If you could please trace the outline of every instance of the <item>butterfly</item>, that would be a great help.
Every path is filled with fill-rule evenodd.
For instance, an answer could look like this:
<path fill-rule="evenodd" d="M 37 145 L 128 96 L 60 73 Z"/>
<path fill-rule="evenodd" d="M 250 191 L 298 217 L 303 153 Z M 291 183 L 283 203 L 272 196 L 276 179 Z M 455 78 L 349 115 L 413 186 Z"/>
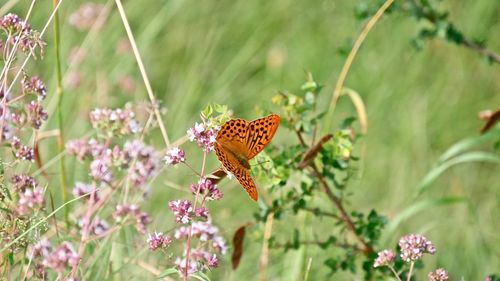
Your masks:
<path fill-rule="evenodd" d="M 250 122 L 242 119 L 233 119 L 226 122 L 218 131 L 214 145 L 214 149 L 219 160 L 227 171 L 233 174 L 249 195 L 256 202 L 258 197 L 255 184 L 249 173 L 250 168 L 249 161 L 262 151 L 267 144 L 271 141 L 280 123 L 280 116 L 275 114 L 270 115 Z"/>

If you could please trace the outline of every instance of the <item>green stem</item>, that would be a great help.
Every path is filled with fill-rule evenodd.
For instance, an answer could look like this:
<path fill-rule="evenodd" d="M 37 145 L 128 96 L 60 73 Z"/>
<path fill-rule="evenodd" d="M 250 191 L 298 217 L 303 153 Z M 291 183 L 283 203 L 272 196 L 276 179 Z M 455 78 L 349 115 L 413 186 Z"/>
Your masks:
<path fill-rule="evenodd" d="M 57 85 L 56 89 L 58 100 L 57 110 L 58 114 L 58 122 L 59 134 L 57 142 L 58 146 L 58 152 L 63 154 L 64 150 L 63 120 L 62 107 L 63 96 L 62 75 L 61 69 L 60 46 L 60 37 L 59 18 L 57 10 L 54 19 L 54 33 L 56 64 L 56 69 Z M 68 200 L 68 195 L 66 183 L 66 179 L 64 159 L 64 154 L 60 160 L 60 177 L 59 175 L 61 193 L 63 198 L 63 203 L 66 203 Z M 67 227 L 69 224 L 69 208 L 65 206 L 64 211 L 64 217 Z M 57 7 L 59 0 L 53 0 L 53 5 L 54 9 Z"/>

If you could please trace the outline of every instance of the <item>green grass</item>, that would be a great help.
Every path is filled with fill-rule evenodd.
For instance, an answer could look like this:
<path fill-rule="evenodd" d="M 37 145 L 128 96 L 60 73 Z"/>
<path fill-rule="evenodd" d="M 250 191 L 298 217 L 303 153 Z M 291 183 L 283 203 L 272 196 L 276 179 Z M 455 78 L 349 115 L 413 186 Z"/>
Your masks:
<path fill-rule="evenodd" d="M 459 140 L 477 135 L 482 123 L 477 117 L 477 111 L 496 108 L 500 103 L 500 67 L 487 63 L 472 51 L 441 40 L 430 41 L 420 53 L 409 44 L 422 25 L 401 13 L 383 17 L 368 36 L 351 68 L 345 86 L 356 90 L 364 100 L 368 112 L 369 133 L 358 145 L 357 155 L 361 157 L 360 172 L 350 189 L 355 193 L 348 208 L 368 211 L 373 208 L 392 219 L 416 203 L 444 198 L 463 198 L 459 203 L 431 204 L 401 222 L 397 229 L 384 237 L 385 247 L 393 247 L 402 234 L 422 232 L 437 246 L 437 256 L 426 258 L 426 272 L 437 267 L 446 267 L 454 280 L 481 280 L 500 265 L 499 228 L 500 176 L 498 165 L 483 163 L 468 163 L 452 167 L 439 177 L 426 192 L 417 198 L 413 196 L 419 183 L 447 149 Z M 270 98 L 280 90 L 298 90 L 306 71 L 311 71 L 319 82 L 325 85 L 324 93 L 331 93 L 345 58 L 338 50 L 356 37 L 362 25 L 353 15 L 355 1 L 224 1 L 169 0 L 165 1 L 126 1 L 124 5 L 156 95 L 167 110 L 164 118 L 170 138 L 176 141 L 199 117 L 198 112 L 209 102 L 228 104 L 239 118 L 255 119 L 255 107 L 272 108 Z M 115 7 L 111 2 L 113 8 L 108 21 L 86 47 L 87 57 L 76 69 L 82 74 L 82 86 L 72 90 L 65 89 L 63 111 L 66 139 L 82 137 L 90 131 L 87 118 L 88 110 L 100 106 L 118 107 L 127 102 L 147 101 L 147 97 L 133 56 L 116 53 L 116 43 L 126 36 Z M 499 51 L 500 7 L 495 0 L 483 1 L 443 1 L 443 7 L 458 27 L 473 38 L 486 38 L 489 49 Z M 332 254 L 308 248 L 298 252 L 272 252 L 268 272 L 269 280 L 302 280 L 309 256 L 314 256 L 308 280 L 328 280 L 321 255 Z M 258 209 L 234 182 L 223 181 L 225 199 L 212 204 L 214 219 L 225 231 L 228 240 L 241 223 L 252 220 L 252 213 Z M 151 197 L 143 204 L 155 219 L 153 225 L 158 229 L 173 227 L 167 201 L 186 194 L 167 187 L 164 180 L 186 185 L 196 179 L 188 169 L 167 169 L 153 184 Z M 214 280 L 256 280 L 261 242 L 258 233 L 250 233 L 241 267 L 235 272 L 231 272 L 228 257 L 223 260 L 221 268 L 208 274 Z M 63 74 L 67 66 L 67 58 L 72 48 L 81 45 L 86 32 L 78 32 L 67 24 L 69 14 L 80 4 L 66 0 L 61 7 L 61 45 Z M 125 244 L 133 235 L 125 232 L 118 237 L 97 243 L 106 247 L 100 254 L 110 254 L 115 262 L 119 247 L 123 256 L 140 254 L 140 258 L 159 268 L 166 262 L 163 256 L 146 252 L 131 253 Z M 30 73 L 38 73 L 46 80 L 54 106 L 56 80 L 53 35 L 49 31 L 45 59 L 31 65 Z M 31 24 L 38 29 L 42 27 L 51 9 L 50 1 L 38 1 Z M 125 276 L 140 280 L 155 278 L 134 265 L 119 269 L 116 281 Z M 116 85 L 119 75 L 130 75 L 138 84 L 134 94 L 123 94 Z M 67 159 L 69 185 L 87 175 L 80 164 Z M 348 99 L 341 99 L 333 123 L 336 127 L 342 118 L 353 113 Z M 42 144 L 42 158 L 47 159 L 56 154 L 56 141 L 48 141 Z M 284 56 L 283 64 L 274 68 L 265 62 L 273 52 Z M 293 234 L 285 219 L 276 223 L 275 231 Z M 163 144 L 158 129 L 149 140 L 161 149 Z M 300 218 L 305 231 L 310 231 L 312 218 L 305 215 Z M 57 129 L 57 119 L 53 108 L 47 129 Z M 188 157 L 199 155 L 193 144 L 188 144 Z M 210 155 L 209 170 L 216 167 L 215 155 Z M 54 177 L 49 184 L 58 190 L 58 178 Z M 283 130 L 277 134 L 277 141 L 285 142 Z M 16 6 L 15 11 L 23 15 L 23 5 Z M 330 94 L 324 94 L 324 101 L 328 102 Z M 50 173 L 57 174 L 56 164 Z M 196 164 L 201 159 L 188 159 Z M 327 232 L 327 225 L 319 225 Z M 290 265 L 297 269 L 291 273 Z"/>

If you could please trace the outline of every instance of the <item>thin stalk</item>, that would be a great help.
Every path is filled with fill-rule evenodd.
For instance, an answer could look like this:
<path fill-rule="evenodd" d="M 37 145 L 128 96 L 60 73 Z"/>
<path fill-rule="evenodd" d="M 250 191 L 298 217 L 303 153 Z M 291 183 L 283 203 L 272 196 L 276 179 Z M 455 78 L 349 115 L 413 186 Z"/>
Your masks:
<path fill-rule="evenodd" d="M 63 119 L 62 107 L 63 97 L 62 74 L 61 67 L 60 44 L 60 32 L 58 11 L 56 11 L 54 18 L 54 42 L 55 46 L 56 68 L 56 92 L 58 100 L 57 107 L 58 116 L 57 114 L 59 132 L 57 140 L 58 148 L 58 152 L 60 153 L 64 152 L 64 142 Z M 61 194 L 62 194 L 63 203 L 66 203 L 68 199 L 68 194 L 66 182 L 66 178 L 64 158 L 64 153 L 58 162 L 60 163 L 59 170 L 59 178 Z M 67 228 L 69 225 L 69 208 L 67 205 L 64 209 L 64 218 Z M 59 1 L 57 0 L 53 0 L 53 6 L 55 10 Z"/>
<path fill-rule="evenodd" d="M 410 265 L 410 269 L 407 277 L 407 281 L 410 281 L 411 279 L 412 274 L 414 266 L 414 262 L 412 261 Z"/>
<path fill-rule="evenodd" d="M 123 23 L 125 29 L 130 43 L 142 77 L 144 83 L 154 112 L 164 141 L 167 148 L 170 147 L 170 143 L 167 132 L 160 113 L 158 107 L 159 105 L 154 94 L 148 77 L 141 57 L 133 34 L 132 32 L 121 1 L 122 0 L 115 0 L 116 5 Z"/>
<path fill-rule="evenodd" d="M 392 4 L 395 0 L 386 0 L 383 5 L 379 8 L 375 14 L 367 23 L 357 38 L 342 68 L 332 95 L 330 106 L 328 110 L 327 122 L 331 122 L 335 108 L 346 78 L 352 64 L 357 53 L 360 48 L 366 37 L 373 27 L 379 20 L 384 13 Z M 329 129 L 329 124 L 324 129 Z"/>
<path fill-rule="evenodd" d="M 191 222 L 189 229 L 189 234 L 187 239 L 186 248 L 186 267 L 185 271 L 183 275 L 183 281 L 187 281 L 189 277 L 188 274 L 190 257 L 191 249 L 192 229 L 192 224 Z M 196 192 L 195 199 L 193 207 L 193 211 L 195 211 L 197 207 L 198 199 L 198 198 L 200 191 L 201 186 L 199 184 Z M 201 172 L 202 178 L 205 172 L 205 167 L 207 155 L 207 152 L 204 152 Z"/>
<path fill-rule="evenodd" d="M 389 265 L 388 266 L 393 273 L 397 279 L 398 281 L 402 281 L 398 274 L 395 270 L 393 266 Z"/>

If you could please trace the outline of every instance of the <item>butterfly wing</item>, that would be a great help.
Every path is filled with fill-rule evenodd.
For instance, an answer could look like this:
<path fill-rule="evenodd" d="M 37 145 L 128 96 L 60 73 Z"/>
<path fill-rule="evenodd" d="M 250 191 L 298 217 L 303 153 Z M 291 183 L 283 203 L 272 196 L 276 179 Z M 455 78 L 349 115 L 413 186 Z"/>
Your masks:
<path fill-rule="evenodd" d="M 246 131 L 245 141 L 246 149 L 246 155 L 249 160 L 256 156 L 269 143 L 273 137 L 279 125 L 280 121 L 279 115 L 273 114 L 250 122 Z"/>
<path fill-rule="evenodd" d="M 225 147 L 220 144 L 217 141 L 214 145 L 214 149 L 219 160 L 221 162 L 225 169 L 232 173 L 237 179 L 249 195 L 254 201 L 257 201 L 257 190 L 254 182 L 249 173 L 248 169 L 243 166 L 234 155 L 234 154 Z"/>

